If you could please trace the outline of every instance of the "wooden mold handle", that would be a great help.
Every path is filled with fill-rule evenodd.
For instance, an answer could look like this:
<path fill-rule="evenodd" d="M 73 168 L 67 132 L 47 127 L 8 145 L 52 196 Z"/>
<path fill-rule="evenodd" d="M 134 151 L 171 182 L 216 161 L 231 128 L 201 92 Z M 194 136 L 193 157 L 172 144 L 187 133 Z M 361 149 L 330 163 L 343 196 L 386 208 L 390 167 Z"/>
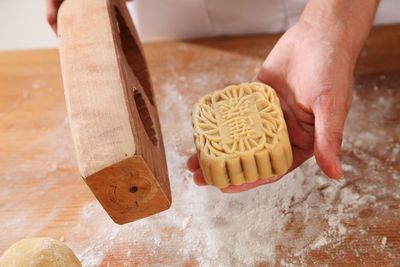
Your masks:
<path fill-rule="evenodd" d="M 61 5 L 58 16 L 58 33 L 63 80 L 71 131 L 80 173 L 100 203 L 115 222 L 121 224 L 133 221 L 168 209 L 171 204 L 171 195 L 161 130 L 151 84 L 141 45 L 131 18 L 123 0 L 67 0 Z"/>

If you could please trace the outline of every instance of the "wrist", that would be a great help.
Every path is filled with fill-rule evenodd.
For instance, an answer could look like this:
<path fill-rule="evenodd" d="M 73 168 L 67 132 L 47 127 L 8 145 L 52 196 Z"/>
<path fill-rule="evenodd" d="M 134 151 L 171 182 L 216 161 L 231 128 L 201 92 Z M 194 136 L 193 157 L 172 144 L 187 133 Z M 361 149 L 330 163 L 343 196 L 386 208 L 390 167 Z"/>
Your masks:
<path fill-rule="evenodd" d="M 310 0 L 304 10 L 299 22 L 301 24 L 305 27 L 309 28 L 315 35 L 323 37 L 327 42 L 339 43 L 350 50 L 349 52 L 353 55 L 355 61 L 360 51 L 368 36 L 375 15 L 379 0 L 354 0 L 350 1 L 346 0 L 327 0 L 323 1 L 319 0 Z"/>

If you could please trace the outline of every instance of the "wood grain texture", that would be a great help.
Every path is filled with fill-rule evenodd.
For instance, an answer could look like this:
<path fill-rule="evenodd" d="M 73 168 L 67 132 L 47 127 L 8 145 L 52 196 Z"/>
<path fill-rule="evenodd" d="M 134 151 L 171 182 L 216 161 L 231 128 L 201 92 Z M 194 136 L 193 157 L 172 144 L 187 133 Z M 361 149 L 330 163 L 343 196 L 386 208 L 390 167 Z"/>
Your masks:
<path fill-rule="evenodd" d="M 68 113 L 80 173 L 113 220 L 118 223 L 126 223 L 168 209 L 171 203 L 171 197 L 164 149 L 157 111 L 153 98 L 152 88 L 140 42 L 124 1 L 114 0 L 89 1 L 69 0 L 63 3 L 58 16 L 58 31 L 60 46 L 60 54 Z M 122 168 L 143 169 L 151 170 L 137 175 L 127 175 L 139 184 L 147 183 L 154 188 L 134 194 L 137 201 L 127 204 L 132 198 L 130 185 L 126 183 L 126 172 L 118 172 L 116 165 Z M 110 188 L 118 187 L 113 193 L 119 195 L 115 198 L 107 193 Z M 144 201 L 139 201 L 138 196 L 142 196 Z M 141 203 L 146 203 L 142 208 Z M 103 183 L 104 189 L 100 188 Z"/>
<path fill-rule="evenodd" d="M 0 187 L 0 253 L 19 239 L 34 236 L 65 237 L 68 245 L 87 242 L 87 238 L 103 230 L 112 241 L 100 245 L 92 250 L 102 250 L 107 247 L 106 255 L 100 266 L 148 266 L 155 265 L 170 266 L 179 262 L 183 266 L 199 266 L 200 250 L 193 251 L 183 260 L 178 252 L 187 248 L 184 243 L 170 247 L 170 240 L 179 240 L 190 228 L 185 230 L 172 228 L 166 223 L 164 230 L 166 237 L 158 247 L 149 247 L 142 232 L 128 232 L 135 237 L 135 242 L 129 242 L 121 236 L 115 236 L 99 226 L 99 221 L 89 224 L 82 224 L 81 217 L 85 214 L 91 219 L 91 210 L 83 208 L 95 199 L 77 171 L 67 119 L 57 50 L 0 52 Z M 355 86 L 358 99 L 356 110 L 350 122 L 360 133 L 367 132 L 370 127 L 381 127 L 385 138 L 376 143 L 365 143 L 357 150 L 344 150 L 343 154 L 345 162 L 350 162 L 359 173 L 345 172 L 349 182 L 343 186 L 359 192 L 366 189 L 361 186 L 375 185 L 381 188 L 399 188 L 399 183 L 387 170 L 399 170 L 399 161 L 389 161 L 382 148 L 388 138 L 399 143 L 400 101 L 400 52 L 398 48 L 400 41 L 400 26 L 374 27 L 357 64 Z M 265 35 L 233 38 L 221 38 L 146 44 L 144 48 L 152 75 L 155 100 L 164 104 L 159 106 L 160 111 L 167 105 L 163 100 L 168 93 L 168 83 L 175 84 L 187 101 L 194 103 L 202 94 L 230 84 L 252 79 L 257 69 L 278 39 L 280 35 Z M 373 205 L 354 212 L 355 217 L 341 222 L 348 228 L 338 246 L 325 246 L 305 253 L 302 263 L 306 266 L 397 266 L 400 261 L 400 233 L 399 200 L 393 195 L 377 195 L 377 200 L 384 208 L 380 209 Z M 295 258 L 292 245 L 304 239 L 304 214 L 297 214 L 285 225 L 286 233 L 280 237 L 283 245 L 276 249 L 275 261 L 278 266 L 282 259 Z M 165 140 L 174 140 L 178 134 L 177 126 L 162 124 Z M 385 110 L 373 109 L 373 104 L 384 96 L 393 100 Z M 177 150 L 189 157 L 193 142 L 178 143 Z M 161 122 L 166 122 L 171 114 L 181 116 L 177 107 L 160 113 Z M 370 163 L 358 155 L 366 152 L 379 163 L 370 174 Z M 196 79 L 204 77 L 219 77 L 219 79 L 210 79 L 208 88 L 200 87 Z M 316 217 L 315 226 L 325 226 L 327 222 Z M 381 245 L 382 236 L 387 238 L 386 246 Z M 373 180 L 365 181 L 368 175 L 374 175 Z M 255 266 L 270 266 L 265 261 Z M 102 220 L 108 220 L 107 214 L 102 214 Z M 175 205 L 187 205 L 175 201 Z M 242 74 L 237 77 L 238 69 Z"/>
<path fill-rule="evenodd" d="M 114 42 L 107 4 L 107 0 L 97 1 L 79 1 L 72 0 L 64 2 L 60 9 L 58 21 L 58 27 L 60 47 L 60 54 L 65 88 L 72 135 L 77 152 L 78 164 L 82 176 L 86 177 L 124 159 L 134 156 L 136 152 L 134 139 L 131 127 L 124 89 L 121 83 L 122 76 L 119 65 Z"/>
<path fill-rule="evenodd" d="M 134 156 L 104 169 L 88 177 L 86 181 L 92 191 L 106 211 L 111 211 L 110 215 L 115 222 L 119 224 L 123 224 L 147 217 L 170 208 L 171 203 L 170 199 L 162 190 L 145 160 L 140 156 Z"/>

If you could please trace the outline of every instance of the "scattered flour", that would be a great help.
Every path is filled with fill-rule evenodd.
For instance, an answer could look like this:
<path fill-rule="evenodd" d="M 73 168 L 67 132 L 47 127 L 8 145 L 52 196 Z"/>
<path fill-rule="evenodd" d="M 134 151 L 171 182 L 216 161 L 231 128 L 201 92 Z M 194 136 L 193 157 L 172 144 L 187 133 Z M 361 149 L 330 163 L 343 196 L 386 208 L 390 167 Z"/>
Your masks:
<path fill-rule="evenodd" d="M 317 249 L 330 243 L 330 240 L 328 239 L 324 236 L 321 236 L 317 238 L 310 246 L 311 249 Z"/>
<path fill-rule="evenodd" d="M 252 266 L 260 264 L 288 266 L 305 266 L 314 265 L 307 256 L 314 250 L 329 250 L 347 242 L 346 235 L 354 233 L 367 237 L 370 231 L 362 226 L 364 216 L 378 216 L 377 211 L 385 210 L 386 202 L 380 199 L 387 195 L 394 196 L 396 202 L 400 199 L 400 187 L 392 182 L 400 180 L 400 168 L 395 164 L 400 159 L 399 126 L 394 139 L 387 138 L 386 133 L 377 126 L 382 120 L 380 116 L 390 113 L 396 102 L 381 94 L 382 100 L 372 102 L 380 112 L 370 112 L 372 103 L 364 103 L 365 96 L 360 98 L 361 92 L 355 92 L 353 107 L 348 119 L 343 142 L 343 170 L 346 177 L 337 181 L 326 178 L 312 159 L 306 162 L 298 169 L 275 183 L 237 194 L 223 194 L 216 188 L 195 186 L 192 181 L 192 174 L 186 170 L 186 160 L 194 151 L 190 121 L 190 114 L 193 103 L 203 94 L 231 83 L 238 83 L 257 73 L 257 67 L 244 74 L 240 72 L 234 77 L 224 77 L 222 67 L 220 72 L 172 77 L 170 81 L 156 81 L 163 85 L 157 99 L 163 132 L 173 200 L 172 207 L 167 211 L 123 226 L 114 224 L 98 202 L 94 200 L 77 209 L 79 213 L 76 224 L 69 227 L 70 231 L 65 233 L 67 243 L 75 252 L 85 267 L 98 266 L 118 248 L 126 258 L 125 266 L 136 266 L 153 258 L 173 258 L 174 262 L 153 262 L 150 266 L 183 266 L 190 257 L 200 266 Z M 17 170 L 6 173 L 3 178 L 12 185 L 25 182 L 14 178 L 23 171 L 28 172 L 34 165 L 43 164 L 43 170 L 34 175 L 41 181 L 39 191 L 34 187 L 27 193 L 39 197 L 47 193 L 48 187 L 57 185 L 69 177 L 60 170 L 73 168 L 74 161 L 67 119 L 55 134 L 41 138 L 32 145 L 48 148 L 33 159 L 22 163 Z M 71 197 L 61 195 L 58 203 L 48 203 L 52 211 L 36 225 L 25 230 L 28 218 L 36 213 L 35 207 L 3 223 L 0 229 L 0 236 L 5 236 L 7 231 L 19 227 L 18 232 L 24 236 L 34 236 L 59 215 L 59 208 L 64 202 L 71 201 Z M 251 66 L 259 66 L 259 59 L 251 59 L 225 68 L 247 69 Z M 0 211 L 5 212 L 18 207 L 18 203 L 11 202 L 0 205 Z M 386 246 L 387 238 L 381 235 L 375 242 L 378 250 Z M 389 169 L 392 180 L 386 181 L 381 180 L 381 173 Z M 0 192 L 1 199 L 11 198 L 10 191 L 4 190 Z M 354 249 L 354 255 L 359 258 L 363 255 L 361 249 Z M 400 216 L 399 210 L 391 210 L 392 216 Z M 350 223 L 361 226 L 352 229 Z M 142 255 L 145 259 L 131 259 Z M 39 84 L 31 84 L 35 88 L 39 88 Z M 386 159 L 390 159 L 391 165 L 387 165 Z M 371 207 L 375 213 L 369 215 Z M 45 178 L 57 174 L 57 177 Z M 8 160 L 13 161 L 13 154 Z"/>
<path fill-rule="evenodd" d="M 386 246 L 387 238 L 388 237 L 383 237 L 381 243 L 382 247 L 385 247 Z"/>
<path fill-rule="evenodd" d="M 38 82 L 33 82 L 32 85 L 33 88 L 38 89 L 40 86 Z"/>
<path fill-rule="evenodd" d="M 287 266 L 307 265 L 306 257 L 311 250 L 339 247 L 343 242 L 349 230 L 345 222 L 351 220 L 362 221 L 359 217 L 360 210 L 373 206 L 380 206 L 375 195 L 386 193 L 389 189 L 367 184 L 368 179 L 374 179 L 374 171 L 380 164 L 379 160 L 370 156 L 362 150 L 366 144 L 374 143 L 380 135 L 370 131 L 355 134 L 352 127 L 347 128 L 344 143 L 344 155 L 355 152 L 365 162 L 370 161 L 374 163 L 368 167 L 372 175 L 363 177 L 364 181 L 353 181 L 346 178 L 337 181 L 326 178 L 319 169 L 314 159 L 310 159 L 295 171 L 278 182 L 238 194 L 223 194 L 213 187 L 199 188 L 192 183 L 192 174 L 186 171 L 185 164 L 188 157 L 194 152 L 192 142 L 190 123 L 190 104 L 181 106 L 181 103 L 193 103 L 196 97 L 188 93 L 183 94 L 178 90 L 176 85 L 166 82 L 163 89 L 169 93 L 168 97 L 160 100 L 160 111 L 169 170 L 173 200 L 170 210 L 133 223 L 121 226 L 113 224 L 97 202 L 89 203 L 82 208 L 80 223 L 73 230 L 74 235 L 87 235 L 86 243 L 72 245 L 85 266 L 98 266 L 115 245 L 121 242 L 130 245 L 129 251 L 136 246 L 145 245 L 149 255 L 158 255 L 166 252 L 177 261 L 173 263 L 155 263 L 151 266 L 182 266 L 187 258 L 194 256 L 199 266 L 252 266 L 263 263 Z M 344 156 L 343 171 L 350 177 L 357 177 L 362 171 L 349 156 Z M 201 76 L 194 80 L 194 84 L 204 85 L 206 78 Z M 86 233 L 81 233 L 86 229 L 97 229 Z M 188 90 L 183 83 L 181 90 Z M 360 228 L 361 234 L 367 234 Z M 125 266 L 130 266 L 128 260 Z M 285 252 L 280 250 L 285 247 Z"/>

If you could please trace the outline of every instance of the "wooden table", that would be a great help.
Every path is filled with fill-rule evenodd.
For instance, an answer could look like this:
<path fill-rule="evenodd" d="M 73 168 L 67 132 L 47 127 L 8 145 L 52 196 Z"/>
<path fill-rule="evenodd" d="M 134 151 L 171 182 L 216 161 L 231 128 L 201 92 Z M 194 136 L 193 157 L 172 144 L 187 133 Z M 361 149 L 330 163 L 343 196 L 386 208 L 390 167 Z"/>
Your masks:
<path fill-rule="evenodd" d="M 274 35 L 208 39 L 145 44 L 145 50 L 154 85 L 166 147 L 172 185 L 173 205 L 171 210 L 142 221 L 124 226 L 115 226 L 95 201 L 93 196 L 78 174 L 67 119 L 57 50 L 14 51 L 0 52 L 0 187 L 0 253 L 17 240 L 34 236 L 46 236 L 65 239 L 87 266 L 200 265 L 228 266 L 249 264 L 259 266 L 292 264 L 299 265 L 345 265 L 400 266 L 400 37 L 400 26 L 385 26 L 374 28 L 357 64 L 354 102 L 346 126 L 343 150 L 343 157 L 345 177 L 342 182 L 334 184 L 322 175 L 313 162 L 307 163 L 294 177 L 308 175 L 310 180 L 317 179 L 320 184 L 303 186 L 313 191 L 305 192 L 282 211 L 285 225 L 280 228 L 279 236 L 272 236 L 276 245 L 270 257 L 256 256 L 261 260 L 244 261 L 223 244 L 219 244 L 213 258 L 203 247 L 214 248 L 204 240 L 194 240 L 203 234 L 194 226 L 205 221 L 214 233 L 225 234 L 211 218 L 201 218 L 200 208 L 209 206 L 209 201 L 241 201 L 241 196 L 223 196 L 211 188 L 196 188 L 189 180 L 190 175 L 184 171 L 184 158 L 194 152 L 189 118 L 191 106 L 201 95 L 229 84 L 252 80 L 261 64 L 279 37 Z M 324 194 L 333 185 L 338 195 L 328 203 Z M 182 187 L 193 195 L 193 202 L 181 203 L 188 192 L 181 192 Z M 325 206 L 309 198 L 323 196 Z M 188 211 L 193 204 L 193 215 L 189 213 L 180 218 L 182 211 Z M 240 204 L 252 206 L 245 202 L 250 196 L 248 192 Z M 261 193 L 268 189 L 268 185 L 254 192 Z M 322 206 L 330 216 L 321 214 Z M 187 242 L 199 242 L 199 249 L 194 245 Z"/>

